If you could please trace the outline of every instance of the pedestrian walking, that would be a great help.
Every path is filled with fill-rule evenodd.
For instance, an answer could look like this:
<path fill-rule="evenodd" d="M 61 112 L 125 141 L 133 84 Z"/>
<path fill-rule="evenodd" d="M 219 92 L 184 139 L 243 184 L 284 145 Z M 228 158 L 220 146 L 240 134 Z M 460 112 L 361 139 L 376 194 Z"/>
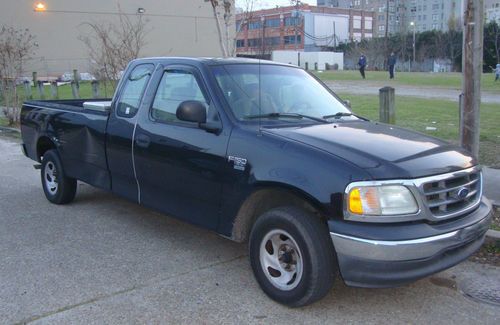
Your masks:
<path fill-rule="evenodd" d="M 494 68 L 495 76 L 495 82 L 499 80 L 500 80 L 500 64 L 497 64 L 495 70 Z"/>
<path fill-rule="evenodd" d="M 366 79 L 365 74 L 365 70 L 367 63 L 367 62 L 366 58 L 364 54 L 361 54 L 361 55 L 358 61 L 359 69 L 361 75 L 363 79 Z"/>
<path fill-rule="evenodd" d="M 390 79 L 394 79 L 394 72 L 395 66 L 397 59 L 394 53 L 395 52 L 391 52 L 390 57 L 389 55 L 388 61 L 389 73 Z"/>

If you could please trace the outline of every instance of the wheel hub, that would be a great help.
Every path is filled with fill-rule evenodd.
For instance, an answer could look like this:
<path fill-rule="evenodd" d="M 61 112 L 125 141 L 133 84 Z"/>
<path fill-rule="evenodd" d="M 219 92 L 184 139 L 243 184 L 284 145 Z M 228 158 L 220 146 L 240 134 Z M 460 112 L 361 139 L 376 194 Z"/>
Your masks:
<path fill-rule="evenodd" d="M 267 278 L 273 285 L 282 290 L 291 290 L 297 286 L 302 276 L 303 267 L 303 263 L 300 251 L 296 242 L 288 233 L 282 230 L 273 230 L 266 235 L 261 243 L 260 258 L 262 268 Z"/>

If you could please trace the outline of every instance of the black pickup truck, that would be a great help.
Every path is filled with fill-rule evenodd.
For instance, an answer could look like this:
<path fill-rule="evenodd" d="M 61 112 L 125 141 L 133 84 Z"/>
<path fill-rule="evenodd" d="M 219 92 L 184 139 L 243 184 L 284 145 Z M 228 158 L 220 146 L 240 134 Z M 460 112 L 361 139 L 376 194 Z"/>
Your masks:
<path fill-rule="evenodd" d="M 75 196 L 77 179 L 143 205 L 208 229 L 237 242 L 249 242 L 249 258 L 257 281 L 269 297 L 288 306 L 302 306 L 318 300 L 328 292 L 338 273 L 347 285 L 365 287 L 389 287 L 407 283 L 450 267 L 466 259 L 481 246 L 491 219 L 491 204 L 483 197 L 481 168 L 468 152 L 432 137 L 357 117 L 335 94 L 312 75 L 297 67 L 270 62 L 242 59 L 152 58 L 131 61 L 111 100 L 95 102 L 86 100 L 27 101 L 22 108 L 21 125 L 25 156 L 41 163 L 41 182 L 47 199 L 56 204 L 70 203 Z"/>

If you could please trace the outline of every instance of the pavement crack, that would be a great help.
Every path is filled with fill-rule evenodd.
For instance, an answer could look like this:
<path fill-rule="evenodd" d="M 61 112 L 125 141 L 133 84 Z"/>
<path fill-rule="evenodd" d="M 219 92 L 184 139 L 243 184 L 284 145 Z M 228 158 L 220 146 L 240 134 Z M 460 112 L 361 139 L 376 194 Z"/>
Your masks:
<path fill-rule="evenodd" d="M 141 284 L 135 285 L 129 288 L 113 292 L 106 294 L 99 295 L 91 299 L 86 300 L 78 303 L 65 306 L 55 310 L 38 315 L 32 316 L 15 323 L 13 323 L 17 325 L 26 324 L 63 312 L 102 300 L 110 298 L 134 291 L 139 289 L 143 289 L 148 287 L 156 283 L 159 283 L 167 281 L 177 277 L 183 276 L 192 273 L 204 270 L 221 265 L 227 264 L 246 257 L 249 255 L 243 254 L 229 259 L 217 262 L 211 263 L 189 271 L 174 274 L 168 277 L 155 280 L 149 280 Z"/>

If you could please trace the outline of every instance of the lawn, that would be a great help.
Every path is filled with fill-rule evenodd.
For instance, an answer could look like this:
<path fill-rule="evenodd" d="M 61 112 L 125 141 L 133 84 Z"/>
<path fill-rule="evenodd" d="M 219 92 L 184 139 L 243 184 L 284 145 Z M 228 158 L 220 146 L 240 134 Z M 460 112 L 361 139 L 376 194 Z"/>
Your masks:
<path fill-rule="evenodd" d="M 461 89 L 462 75 L 461 73 L 432 73 L 410 72 L 396 72 L 396 78 L 390 82 L 399 85 L 404 85 L 420 87 L 433 87 L 457 89 Z M 314 72 L 321 79 L 325 81 L 358 81 L 361 79 L 358 71 L 349 70 L 335 71 Z M 483 91 L 496 91 L 500 92 L 500 82 L 495 82 L 493 73 L 488 73 L 482 75 L 481 86 Z M 387 71 L 366 71 L 366 80 L 376 83 L 386 83 L 389 79 Z"/>
<path fill-rule="evenodd" d="M 59 99 L 72 99 L 73 97 L 70 83 L 58 87 L 58 95 Z M 92 98 L 92 90 L 90 82 L 81 82 L 79 90 L 80 94 L 80 98 Z M 100 97 L 105 98 L 109 98 L 113 96 L 114 90 L 109 83 L 107 87 L 101 83 L 99 89 Z M 24 85 L 18 85 L 18 94 L 21 102 L 27 100 Z M 51 96 L 51 86 L 45 85 L 44 87 L 45 99 L 53 99 Z M 35 100 L 41 99 L 40 95 L 37 88 L 33 87 L 31 89 L 32 98 Z M 0 106 L 3 106 L 3 98 L 0 102 Z"/>
<path fill-rule="evenodd" d="M 459 130 L 458 109 L 458 104 L 454 102 L 443 100 L 424 99 L 418 98 L 400 96 L 396 98 L 396 124 L 400 126 L 450 141 L 454 143 L 458 143 Z M 481 163 L 493 167 L 500 168 L 500 111 L 499 105 L 491 104 L 481 104 L 480 137 L 480 159 Z M 379 101 L 378 96 L 371 96 L 367 95 L 363 96 L 348 94 L 339 94 L 340 97 L 351 101 L 351 105 L 354 112 L 373 120 L 379 120 Z M 426 130 L 426 127 L 433 127 L 437 130 Z"/>

